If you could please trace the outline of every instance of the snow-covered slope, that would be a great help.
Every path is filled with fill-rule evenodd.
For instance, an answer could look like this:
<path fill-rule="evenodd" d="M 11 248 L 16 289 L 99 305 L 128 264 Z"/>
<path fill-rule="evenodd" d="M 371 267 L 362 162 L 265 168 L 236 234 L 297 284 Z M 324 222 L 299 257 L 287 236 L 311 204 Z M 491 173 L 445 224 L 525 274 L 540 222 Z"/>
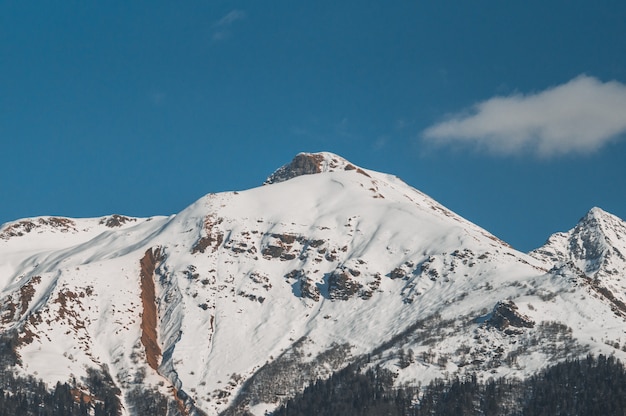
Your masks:
<path fill-rule="evenodd" d="M 530 255 L 554 267 L 553 273 L 569 273 L 576 274 L 580 280 L 611 302 L 616 310 L 626 313 L 626 222 L 619 218 L 595 206 L 581 219 L 575 227 L 567 232 L 554 233 L 548 240 L 545 245 L 531 252 Z"/>
<path fill-rule="evenodd" d="M 1 328 L 4 334 L 17 334 L 18 373 L 35 375 L 51 385 L 57 381 L 84 380 L 90 367 L 108 373 L 119 390 L 125 414 L 137 414 L 137 392 L 148 391 L 169 399 L 169 413 L 262 414 L 314 380 L 357 360 L 385 366 L 398 373 L 397 382 L 428 382 L 431 378 L 477 371 L 481 378 L 503 375 L 524 376 L 565 357 L 600 351 L 622 355 L 624 311 L 572 269 L 558 266 L 574 257 L 583 271 L 600 261 L 581 235 L 582 252 L 574 252 L 566 234 L 530 256 L 520 252 L 395 177 L 361 168 L 331 153 L 302 154 L 270 176 L 262 187 L 243 191 L 207 195 L 175 216 L 140 219 L 114 216 L 97 219 L 37 218 L 6 224 L 0 229 Z M 607 237 L 602 246 L 615 282 L 625 276 L 619 264 L 624 223 L 607 213 L 595 221 Z"/>
<path fill-rule="evenodd" d="M 567 232 L 554 234 L 548 240 L 545 245 L 531 252 L 532 256 L 554 264 L 571 262 L 588 277 L 599 278 L 618 275 L 626 270 L 626 223 L 619 218 L 595 206 L 584 216 L 574 228 Z"/>

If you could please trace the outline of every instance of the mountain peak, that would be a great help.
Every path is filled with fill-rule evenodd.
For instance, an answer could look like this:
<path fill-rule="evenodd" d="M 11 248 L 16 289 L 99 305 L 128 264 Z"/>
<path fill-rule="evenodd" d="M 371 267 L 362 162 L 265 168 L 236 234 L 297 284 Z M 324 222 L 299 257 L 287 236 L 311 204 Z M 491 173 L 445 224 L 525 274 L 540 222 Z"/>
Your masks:
<path fill-rule="evenodd" d="M 344 170 L 357 170 L 364 174 L 364 171 L 338 155 L 329 152 L 307 153 L 303 152 L 296 155 L 291 162 L 281 167 L 268 177 L 264 183 L 265 185 L 282 182 L 299 176 Z"/>
<path fill-rule="evenodd" d="M 573 230 L 556 235 L 534 261 L 392 175 L 361 169 L 333 153 L 301 153 L 269 177 L 266 183 L 286 182 L 242 191 L 207 195 L 174 216 L 140 219 L 117 215 L 84 219 L 36 217 L 0 226 L 0 341 L 11 346 L 0 358 L 0 373 L 35 376 L 50 387 L 64 382 L 80 397 L 116 398 L 120 415 L 131 416 L 146 408 L 189 414 L 263 414 L 339 368 L 369 364 L 394 371 L 398 383 L 427 383 L 434 378 L 477 374 L 478 379 L 505 376 L 525 377 L 541 369 L 545 363 L 595 352 L 626 357 L 621 339 L 626 311 L 626 222 L 595 207 Z"/>
<path fill-rule="evenodd" d="M 581 222 L 586 221 L 584 220 L 600 219 L 610 217 L 613 215 L 609 213 L 598 207 L 592 207 L 587 213 L 581 220 Z"/>
<path fill-rule="evenodd" d="M 564 262 L 571 261 L 588 276 L 607 275 L 614 275 L 626 265 L 626 223 L 619 218 L 597 207 L 592 207 L 585 216 L 581 218 L 574 228 L 564 233 L 557 233 L 550 237 L 544 246 L 532 252 L 531 255 L 555 261 Z"/>
<path fill-rule="evenodd" d="M 616 234 L 624 234 L 624 223 L 621 219 L 598 207 L 592 207 L 583 218 L 581 218 L 576 226 L 572 231 L 578 234 L 584 234 L 595 233 L 600 236 L 605 240 L 610 243 L 610 240 L 619 240 L 622 238 Z"/>

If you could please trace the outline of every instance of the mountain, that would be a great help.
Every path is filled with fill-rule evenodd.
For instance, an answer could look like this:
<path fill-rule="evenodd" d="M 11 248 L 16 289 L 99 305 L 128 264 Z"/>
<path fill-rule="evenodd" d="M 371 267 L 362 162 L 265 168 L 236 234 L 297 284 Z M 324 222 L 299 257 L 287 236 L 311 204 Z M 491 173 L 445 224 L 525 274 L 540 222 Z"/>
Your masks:
<path fill-rule="evenodd" d="M 575 227 L 567 232 L 554 233 L 543 246 L 531 252 L 530 255 L 548 265 L 554 265 L 550 273 L 558 275 L 576 275 L 578 283 L 586 285 L 599 296 L 603 297 L 613 305 L 614 312 L 620 314 L 626 314 L 626 222 L 619 218 L 595 206 L 581 219 Z"/>
<path fill-rule="evenodd" d="M 310 383 L 354 362 L 366 368 L 379 365 L 394 372 L 397 385 L 427 383 L 435 378 L 474 374 L 481 380 L 501 376 L 524 378 L 553 363 L 595 352 L 625 357 L 623 290 L 618 293 L 624 273 L 624 221 L 595 208 L 571 232 L 553 235 L 545 246 L 529 254 L 522 253 L 393 176 L 361 168 L 332 153 L 302 154 L 270 176 L 261 187 L 244 191 L 209 194 L 176 215 L 136 219 L 120 215 L 91 219 L 51 217 L 29 218 L 5 224 L 0 228 L 0 325 L 5 355 L 13 355 L 0 370 L 20 377 L 33 376 L 52 388 L 57 382 L 70 384 L 76 401 L 102 404 L 104 394 L 95 388 L 104 384 L 118 401 L 122 414 L 265 414 L 300 391 Z"/>
<path fill-rule="evenodd" d="M 574 228 L 567 232 L 554 234 L 548 240 L 545 245 L 531 252 L 532 256 L 554 264 L 569 263 L 586 276 L 592 278 L 607 278 L 620 275 L 626 268 L 626 223 L 617 217 L 595 206 L 584 216 Z"/>

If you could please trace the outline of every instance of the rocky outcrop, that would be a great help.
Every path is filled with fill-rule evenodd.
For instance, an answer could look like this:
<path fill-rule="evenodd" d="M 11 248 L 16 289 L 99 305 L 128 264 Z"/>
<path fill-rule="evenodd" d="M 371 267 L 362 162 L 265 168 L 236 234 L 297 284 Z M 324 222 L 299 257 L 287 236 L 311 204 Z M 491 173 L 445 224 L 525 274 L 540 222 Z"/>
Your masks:
<path fill-rule="evenodd" d="M 319 173 L 321 172 L 321 164 L 325 158 L 321 155 L 304 153 L 300 153 L 287 165 L 280 168 L 266 180 L 265 184 L 269 184 L 283 182 L 298 176 Z"/>
<path fill-rule="evenodd" d="M 112 216 L 105 217 L 100 220 L 99 224 L 103 224 L 108 227 L 111 228 L 121 227 L 123 225 L 129 222 L 136 222 L 138 219 L 116 214 L 110 215 Z"/>
<path fill-rule="evenodd" d="M 512 328 L 532 328 L 535 326 L 535 322 L 529 318 L 529 317 L 518 312 L 518 306 L 512 301 L 500 301 L 495 306 L 491 316 L 487 321 L 489 325 L 507 333 L 514 333 L 518 330 Z"/>
<path fill-rule="evenodd" d="M 370 177 L 364 170 L 351 164 L 346 160 L 336 155 L 326 152 L 318 153 L 300 153 L 288 164 L 281 167 L 268 177 L 264 183 L 266 185 L 283 182 L 298 176 L 316 174 L 326 172 L 341 171 L 352 171 Z"/>
<path fill-rule="evenodd" d="M 223 218 L 215 218 L 211 214 L 205 218 L 203 227 L 205 234 L 196 242 L 192 248 L 192 254 L 203 253 L 209 248 L 211 248 L 213 253 L 220 247 L 224 240 L 224 233 L 215 226 L 222 224 Z"/>
<path fill-rule="evenodd" d="M 21 237 L 36 229 L 39 230 L 43 228 L 47 228 L 51 230 L 57 230 L 61 232 L 77 231 L 76 228 L 76 223 L 71 219 L 60 217 L 43 217 L 35 219 L 28 219 L 10 224 L 0 231 L 0 239 L 7 240 L 12 237 Z"/>
<path fill-rule="evenodd" d="M 158 370 L 161 354 L 161 350 L 158 343 L 157 330 L 157 310 L 155 290 L 154 274 L 157 267 L 162 260 L 160 248 L 150 248 L 145 253 L 144 257 L 140 260 L 141 268 L 140 276 L 141 278 L 141 297 L 143 309 L 142 315 L 141 326 L 142 333 L 141 338 L 141 342 L 144 347 L 146 355 L 146 360 L 151 368 Z"/>
<path fill-rule="evenodd" d="M 331 300 L 347 300 L 357 295 L 362 288 L 364 286 L 353 279 L 352 275 L 346 271 L 342 270 L 337 270 L 331 274 L 328 278 L 329 296 Z"/>
<path fill-rule="evenodd" d="M 299 297 L 311 299 L 315 301 L 319 301 L 321 296 L 320 291 L 316 284 L 307 276 L 303 270 L 293 270 L 284 276 L 289 281 L 295 280 L 296 287 L 299 289 Z"/>

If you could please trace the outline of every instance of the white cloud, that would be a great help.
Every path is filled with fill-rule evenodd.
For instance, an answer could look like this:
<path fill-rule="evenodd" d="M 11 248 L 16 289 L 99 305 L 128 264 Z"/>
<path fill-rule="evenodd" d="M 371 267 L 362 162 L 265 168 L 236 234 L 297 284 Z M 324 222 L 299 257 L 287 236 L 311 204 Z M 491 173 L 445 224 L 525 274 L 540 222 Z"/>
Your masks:
<path fill-rule="evenodd" d="M 244 11 L 235 9 L 231 11 L 224 16 L 213 24 L 213 40 L 218 41 L 227 38 L 230 34 L 230 29 L 233 24 L 238 21 L 246 18 L 246 14 Z"/>
<path fill-rule="evenodd" d="M 504 97 L 495 97 L 476 104 L 466 111 L 455 115 L 444 121 L 430 127 L 423 132 L 423 138 L 438 144 L 460 143 L 473 145 L 500 154 L 513 154 L 521 152 L 530 152 L 543 157 L 547 157 L 571 153 L 585 153 L 599 149 L 611 140 L 626 132 L 626 85 L 616 81 L 604 83 L 593 77 L 581 75 L 564 84 L 549 88 L 540 92 L 526 95 L 520 94 Z"/>

